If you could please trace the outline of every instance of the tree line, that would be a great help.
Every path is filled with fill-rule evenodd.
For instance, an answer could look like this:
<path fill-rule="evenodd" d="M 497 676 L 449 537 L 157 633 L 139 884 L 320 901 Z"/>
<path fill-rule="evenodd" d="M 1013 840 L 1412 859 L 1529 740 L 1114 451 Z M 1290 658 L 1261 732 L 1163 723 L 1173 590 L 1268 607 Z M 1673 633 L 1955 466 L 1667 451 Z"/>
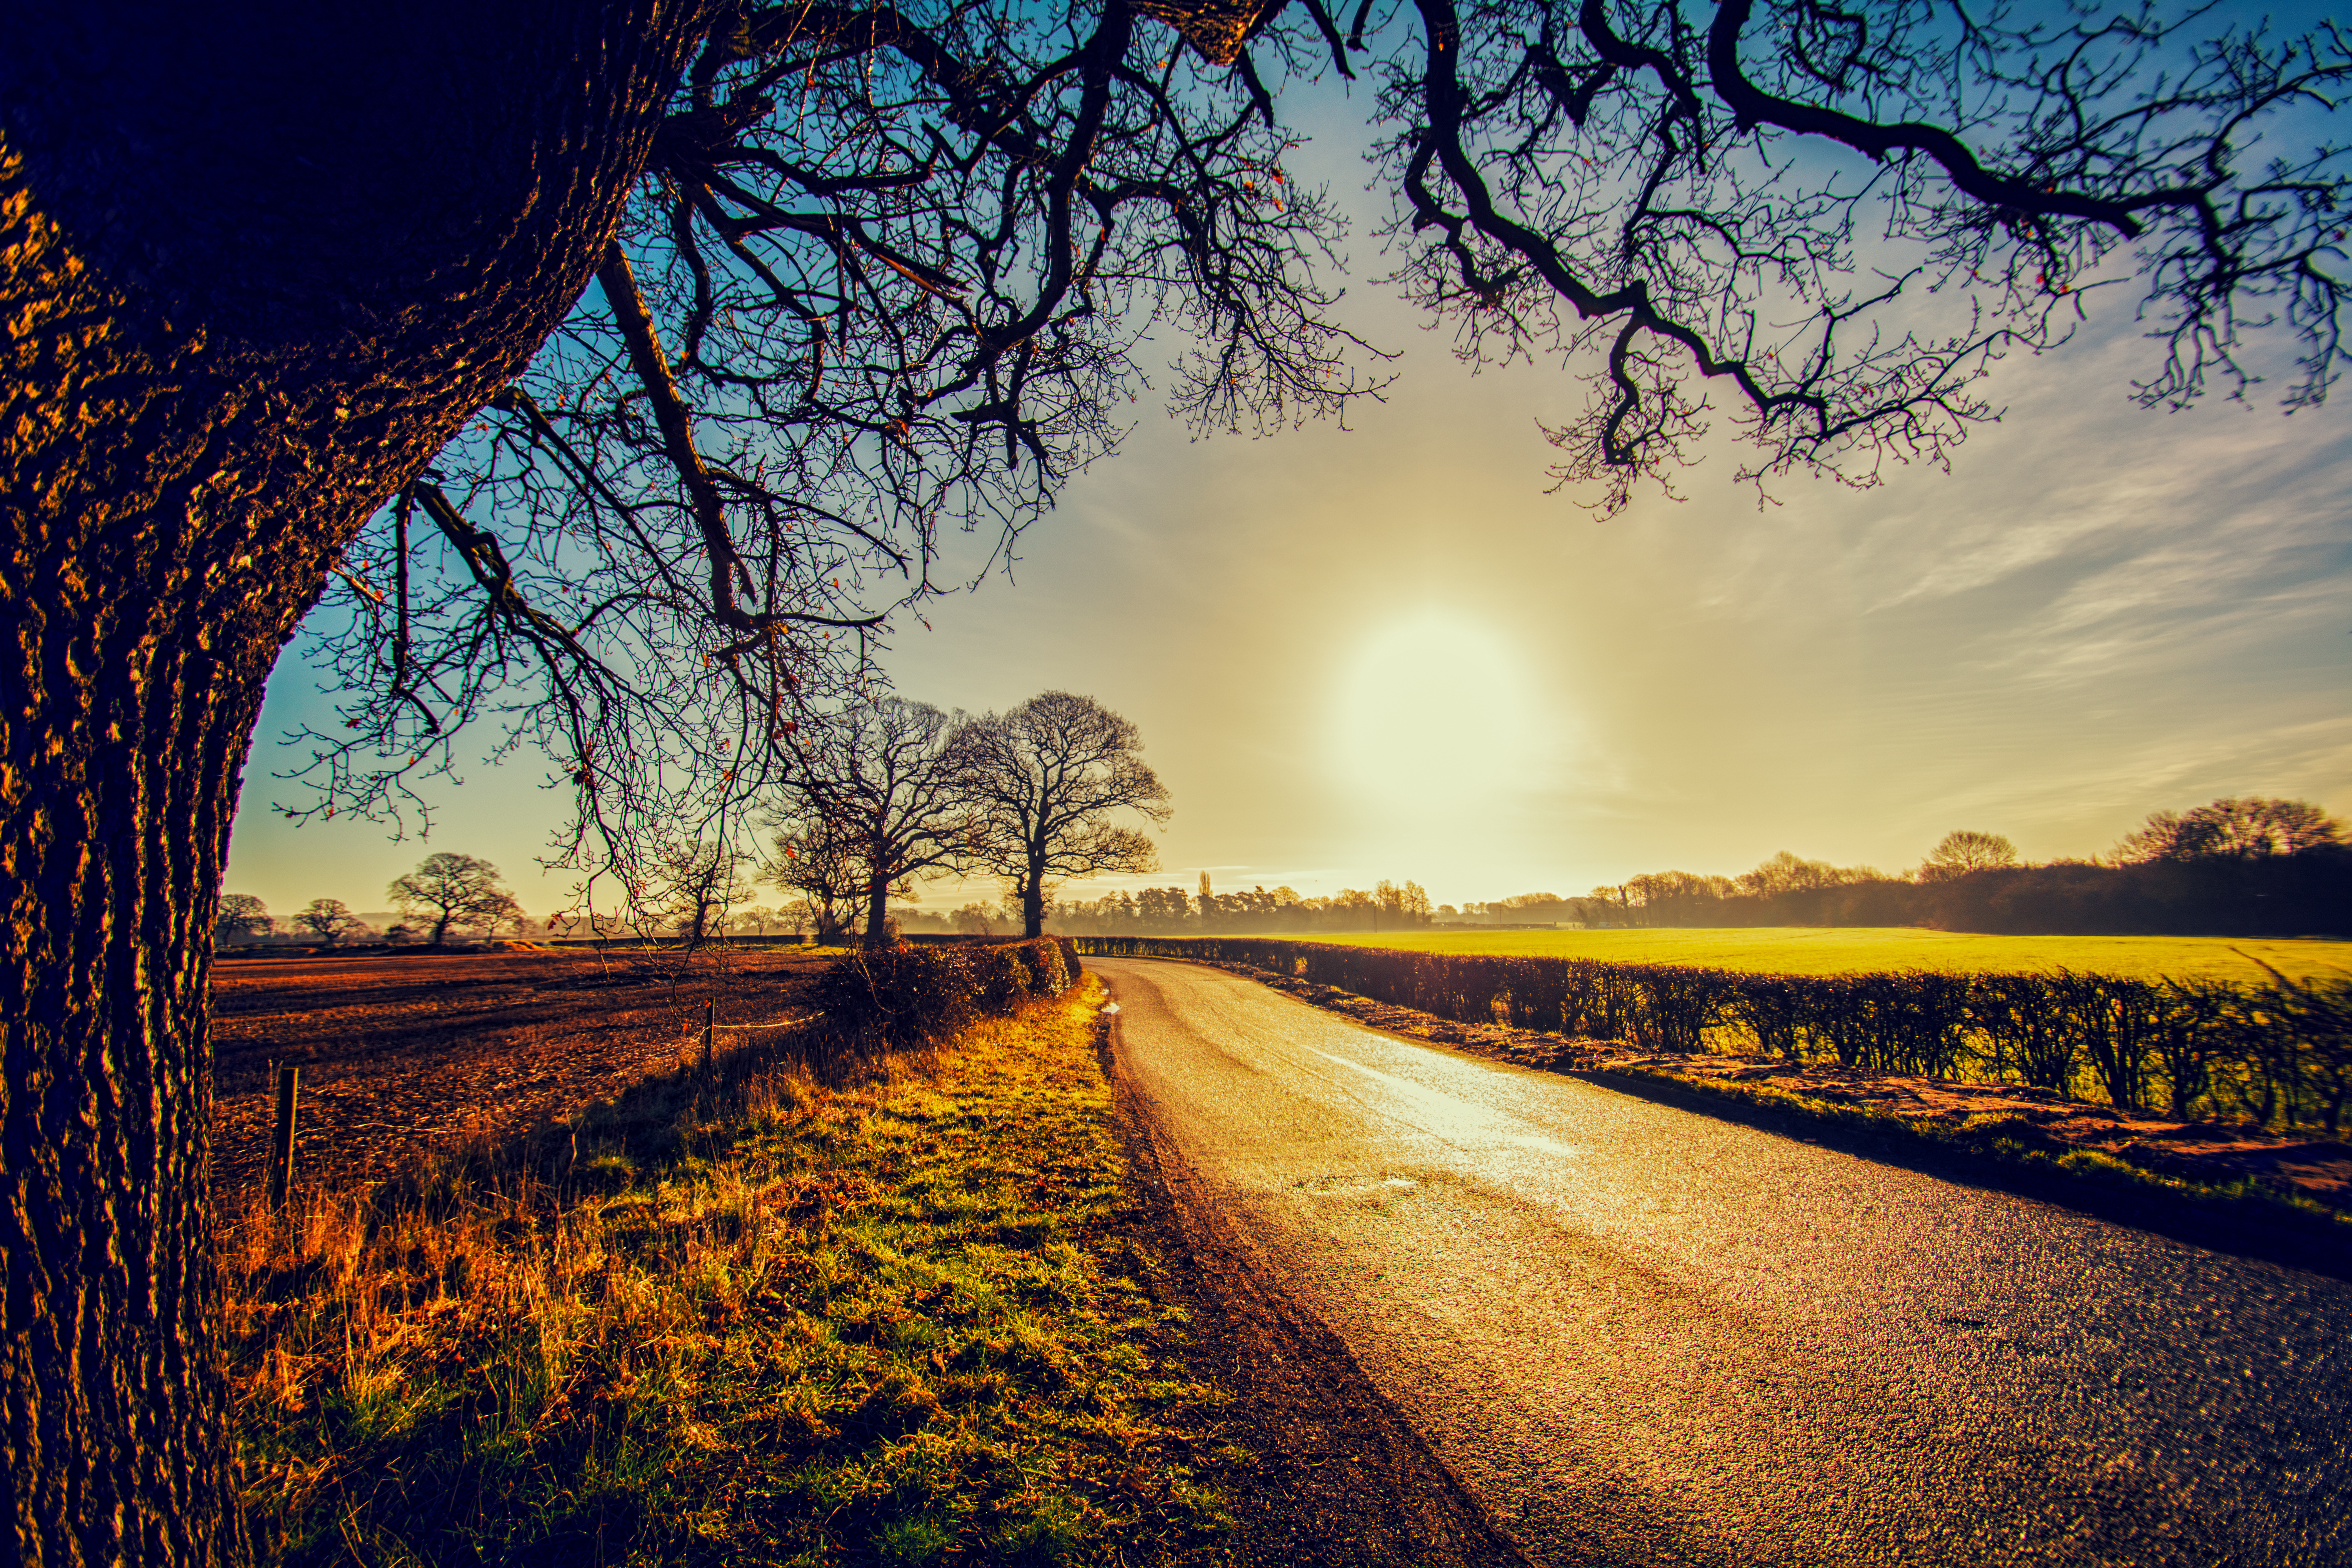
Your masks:
<path fill-rule="evenodd" d="M 1343 889 L 1328 898 L 1306 897 L 1286 886 L 1220 894 L 1214 891 L 1210 872 L 1200 874 L 1198 892 L 1189 898 L 1178 886 L 1115 891 L 1091 900 L 1072 900 L 1053 905 L 1047 916 L 1053 931 L 1066 934 L 1118 934 L 1133 932 L 1256 932 L 1404 930 L 1430 926 L 1435 914 L 1426 892 L 1418 882 L 1379 880 L 1371 889 Z"/>
<path fill-rule="evenodd" d="M 1636 876 L 1575 899 L 1538 892 L 1463 908 L 1463 915 L 1485 922 L 1581 923 L 1590 926 L 1687 927 L 1800 925 L 1904 926 L 2011 934 L 2156 934 L 2286 935 L 2344 931 L 2352 921 L 2352 852 L 2343 824 L 2309 801 L 2229 796 L 2187 811 L 2158 810 L 2104 856 L 2028 865 L 2007 837 L 1977 829 L 1948 833 L 1918 867 L 1903 875 L 1803 858 L 1785 849 L 1737 878 L 1672 870 Z"/>
<path fill-rule="evenodd" d="M 388 884 L 386 896 L 402 919 L 379 933 L 339 899 L 315 898 L 286 922 L 289 931 L 326 948 L 378 938 L 392 945 L 446 946 L 454 931 L 485 941 L 529 929 L 531 923 L 495 864 L 462 853 L 436 852 Z M 215 925 L 215 942 L 223 945 L 258 941 L 276 934 L 279 924 L 262 900 L 251 894 L 226 893 L 219 900 Z"/>
<path fill-rule="evenodd" d="M 973 717 L 886 693 L 809 722 L 793 771 L 777 784 L 759 815 L 772 835 L 765 854 L 719 839 L 663 844 L 614 907 L 558 910 L 542 925 L 548 934 L 683 939 L 690 946 L 724 935 L 783 931 L 877 947 L 895 942 L 908 900 L 922 881 L 940 877 L 994 877 L 1005 888 L 1008 911 L 970 904 L 935 929 L 988 930 L 1000 918 L 1037 937 L 1067 879 L 1157 868 L 1157 847 L 1144 831 L 1113 818 L 1120 811 L 1162 825 L 1172 813 L 1168 791 L 1142 758 L 1139 729 L 1091 698 L 1050 690 L 1003 711 Z M 530 922 L 494 864 L 467 854 L 436 853 L 390 884 L 386 894 L 407 921 L 381 934 L 389 942 L 443 946 L 454 931 L 488 939 Z M 326 947 L 373 934 L 341 900 L 318 899 L 291 919 L 291 928 Z M 272 934 L 278 924 L 256 896 L 224 894 L 215 919 L 216 942 L 251 941 Z M 761 883 L 789 895 L 781 908 L 753 901 Z M 1414 886 L 1412 899 L 1425 919 L 1427 900 Z"/>

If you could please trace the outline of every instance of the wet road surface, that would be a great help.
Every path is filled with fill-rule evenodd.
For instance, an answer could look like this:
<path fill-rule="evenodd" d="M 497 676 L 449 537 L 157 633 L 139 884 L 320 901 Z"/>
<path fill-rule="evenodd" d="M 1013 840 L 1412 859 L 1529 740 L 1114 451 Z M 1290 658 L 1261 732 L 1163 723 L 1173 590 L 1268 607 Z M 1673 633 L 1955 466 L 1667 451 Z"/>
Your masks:
<path fill-rule="evenodd" d="M 1387 1037 L 1220 971 L 1172 963 L 1090 958 L 1119 1002 L 1115 1049 L 1141 1108 L 1236 1223 L 1276 1283 L 1337 1331 L 1369 1375 L 1539 1563 L 1570 1564 L 2352 1564 L 2352 1284 L 2202 1249 L 2014 1195 L 1975 1189 L 1613 1092 Z"/>

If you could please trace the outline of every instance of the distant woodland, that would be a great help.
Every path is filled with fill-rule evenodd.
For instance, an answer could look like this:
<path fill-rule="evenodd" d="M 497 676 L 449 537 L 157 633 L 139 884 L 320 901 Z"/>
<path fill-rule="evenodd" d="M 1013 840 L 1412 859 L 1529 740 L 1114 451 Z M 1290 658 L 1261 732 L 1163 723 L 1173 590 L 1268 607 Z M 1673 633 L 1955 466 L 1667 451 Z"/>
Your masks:
<path fill-rule="evenodd" d="M 1904 874 L 1802 858 L 1786 850 L 1737 878 L 1673 870 L 1645 874 L 1572 898 L 1538 891 L 1485 903 L 1431 906 L 1417 884 L 1381 882 L 1372 893 L 1346 890 L 1329 899 L 1303 899 L 1289 888 L 1217 895 L 1205 878 L 1196 898 L 1170 887 L 1050 906 L 1049 929 L 1073 934 L 1164 931 L 1265 932 L 1385 930 L 1421 926 L 1565 925 L 1657 927 L 1906 926 L 1998 934 L 2338 935 L 2352 933 L 2352 850 L 2342 824 L 2309 802 L 2234 796 L 2185 812 L 2159 811 L 2103 857 L 2028 865 L 2005 836 L 1967 829 L 1948 835 L 1918 867 Z"/>

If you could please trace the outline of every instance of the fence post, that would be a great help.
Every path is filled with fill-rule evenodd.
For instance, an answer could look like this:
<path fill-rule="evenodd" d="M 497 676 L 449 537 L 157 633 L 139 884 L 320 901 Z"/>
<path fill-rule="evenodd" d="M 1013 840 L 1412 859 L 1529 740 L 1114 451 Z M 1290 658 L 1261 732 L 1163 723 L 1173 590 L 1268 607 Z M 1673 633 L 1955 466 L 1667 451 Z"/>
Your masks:
<path fill-rule="evenodd" d="M 299 1079 L 299 1067 L 281 1066 L 278 1067 L 276 1114 L 268 1181 L 268 1197 L 272 1209 L 283 1211 L 289 1198 L 294 1155 Z"/>
<path fill-rule="evenodd" d="M 713 1037 L 715 1026 L 715 1001 L 706 1001 L 706 1016 L 701 1035 L 701 1060 L 700 1070 L 702 1084 L 706 1089 L 710 1086 L 712 1076 Z"/>

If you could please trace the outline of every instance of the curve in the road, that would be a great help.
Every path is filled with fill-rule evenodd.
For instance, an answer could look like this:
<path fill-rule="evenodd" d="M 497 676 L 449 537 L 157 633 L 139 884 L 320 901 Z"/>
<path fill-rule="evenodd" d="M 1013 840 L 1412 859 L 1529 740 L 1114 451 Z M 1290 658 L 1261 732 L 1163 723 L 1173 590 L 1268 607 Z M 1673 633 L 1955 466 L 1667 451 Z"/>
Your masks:
<path fill-rule="evenodd" d="M 1090 960 L 1118 1000 L 1116 1059 L 1139 1108 L 1251 1237 L 1277 1283 L 1337 1331 L 1369 1375 L 1538 1561 L 1593 1564 L 2327 1564 L 2351 1562 L 2352 1284 L 2199 1248 L 2019 1196 L 1967 1187 L 1561 1078 L 1488 1062 L 1372 1031 L 1215 969 L 1141 960 Z"/>

